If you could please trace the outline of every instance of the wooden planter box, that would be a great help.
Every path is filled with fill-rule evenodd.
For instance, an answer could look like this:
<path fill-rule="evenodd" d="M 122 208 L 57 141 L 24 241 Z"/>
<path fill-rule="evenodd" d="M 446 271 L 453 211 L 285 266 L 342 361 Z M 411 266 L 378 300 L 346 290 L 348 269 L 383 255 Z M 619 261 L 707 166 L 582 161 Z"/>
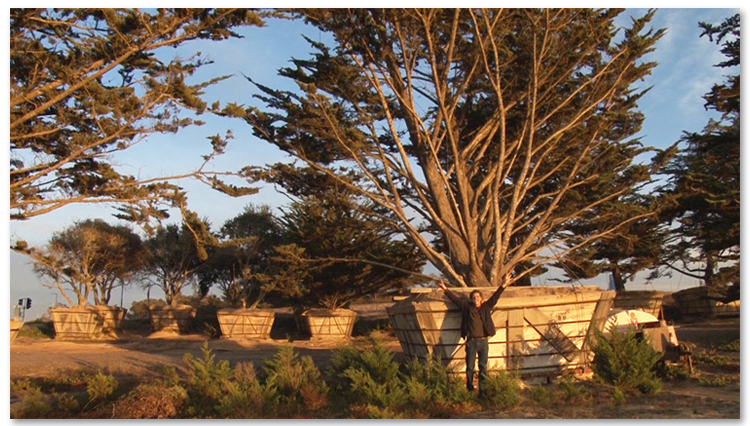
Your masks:
<path fill-rule="evenodd" d="M 658 318 L 663 304 L 663 299 L 669 293 L 654 291 L 625 291 L 616 293 L 614 301 L 614 307 L 618 309 L 627 310 L 640 310 L 648 313 Z"/>
<path fill-rule="evenodd" d="M 151 326 L 153 332 L 164 331 L 168 331 L 180 333 L 190 333 L 192 326 L 192 322 L 196 314 L 196 309 L 188 305 L 184 305 L 172 306 L 169 305 L 165 306 L 149 306 L 149 314 Z"/>
<path fill-rule="evenodd" d="M 79 308 L 56 308 L 50 309 L 55 333 L 55 339 L 90 339 L 101 335 L 104 318 L 100 311 L 91 306 L 87 306 Z"/>
<path fill-rule="evenodd" d="M 11 343 L 15 340 L 19 333 L 19 332 L 23 326 L 24 322 L 20 320 L 11 319 L 10 322 L 10 341 Z"/>
<path fill-rule="evenodd" d="M 226 308 L 217 310 L 217 318 L 221 329 L 222 337 L 235 338 L 260 339 L 269 339 L 271 330 L 275 316 L 274 311 L 265 309 L 232 309 Z"/>
<path fill-rule="evenodd" d="M 309 309 L 301 314 L 302 318 L 306 324 L 307 330 L 300 330 L 310 334 L 312 338 L 347 339 L 351 337 L 354 324 L 357 318 L 357 312 L 347 309 L 338 309 L 334 310 L 322 309 Z"/>
<path fill-rule="evenodd" d="M 722 294 L 717 290 L 704 286 L 700 286 L 679 291 L 672 294 L 681 315 L 691 317 L 703 317 L 740 316 L 740 302 L 739 300 L 726 304 L 712 298 L 721 298 Z"/>
<path fill-rule="evenodd" d="M 589 348 L 589 340 L 592 335 L 591 324 L 601 329 L 612 306 L 615 291 L 602 291 L 597 286 L 580 287 L 511 287 L 505 290 L 492 313 L 496 329 L 496 335 L 489 339 L 489 356 L 488 369 L 516 371 L 524 378 L 555 376 L 566 370 L 585 370 L 593 355 Z M 439 356 L 456 374 L 465 374 L 465 341 L 460 337 L 461 311 L 440 289 L 415 290 L 411 296 L 387 309 L 388 316 L 406 357 Z M 475 289 L 480 291 L 485 299 L 490 297 L 496 288 L 467 288 L 452 290 L 466 298 Z"/>
<path fill-rule="evenodd" d="M 106 333 L 115 332 L 121 332 L 123 321 L 127 312 L 127 309 L 121 307 L 100 305 L 99 305 L 89 307 L 97 312 L 102 318 L 102 332 Z"/>

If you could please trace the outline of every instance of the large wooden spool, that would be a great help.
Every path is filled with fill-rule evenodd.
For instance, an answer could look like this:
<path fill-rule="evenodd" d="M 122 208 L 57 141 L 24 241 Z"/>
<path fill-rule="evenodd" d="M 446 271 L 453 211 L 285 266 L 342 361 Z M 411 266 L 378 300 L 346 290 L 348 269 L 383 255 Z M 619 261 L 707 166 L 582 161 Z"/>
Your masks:
<path fill-rule="evenodd" d="M 149 314 L 152 330 L 154 332 L 165 331 L 169 332 L 186 333 L 190 332 L 192 325 L 192 321 L 196 314 L 196 309 L 188 305 L 178 305 L 176 306 L 167 305 L 163 306 L 149 306 Z"/>
<path fill-rule="evenodd" d="M 612 306 L 615 291 L 603 291 L 596 286 L 577 287 L 511 287 L 505 290 L 492 313 L 496 329 L 496 335 L 489 339 L 489 356 L 488 369 L 515 371 L 523 378 L 559 375 L 566 370 L 578 370 L 585 369 L 591 358 L 589 342 L 593 332 L 591 328 L 592 323 L 601 329 Z M 439 356 L 454 372 L 463 373 L 465 369 L 465 342 L 460 337 L 461 309 L 447 298 L 441 290 L 426 289 L 421 291 L 413 291 L 412 295 L 387 309 L 390 320 L 403 351 L 409 357 Z M 496 288 L 477 288 L 487 300 Z M 474 288 L 452 290 L 462 297 L 467 297 Z"/>
<path fill-rule="evenodd" d="M 86 306 L 77 308 L 52 308 L 50 311 L 55 332 L 55 339 L 90 339 L 101 335 L 104 317 L 98 310 L 91 306 Z"/>
<path fill-rule="evenodd" d="M 260 339 L 269 339 L 272 326 L 274 321 L 275 315 L 274 310 L 260 309 L 232 309 L 226 308 L 217 310 L 217 318 L 221 329 L 222 337 L 233 338 Z"/>
<path fill-rule="evenodd" d="M 614 301 L 614 307 L 618 309 L 627 310 L 640 310 L 648 313 L 658 318 L 663 304 L 663 299 L 669 293 L 656 291 L 623 291 L 616 294 Z"/>
<path fill-rule="evenodd" d="M 347 309 L 337 309 L 333 310 L 323 309 L 310 309 L 300 314 L 306 323 L 307 331 L 314 338 L 343 339 L 347 339 L 351 337 L 354 324 L 357 318 L 357 312 Z"/>

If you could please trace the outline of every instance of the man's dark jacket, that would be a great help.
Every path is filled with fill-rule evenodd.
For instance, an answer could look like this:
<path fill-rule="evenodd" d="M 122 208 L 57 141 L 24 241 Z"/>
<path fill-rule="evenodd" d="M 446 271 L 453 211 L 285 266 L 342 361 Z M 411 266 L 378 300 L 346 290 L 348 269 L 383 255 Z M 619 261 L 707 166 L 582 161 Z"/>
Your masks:
<path fill-rule="evenodd" d="M 484 335 L 489 337 L 496 334 L 494 323 L 491 316 L 492 311 L 504 290 L 504 286 L 500 286 L 493 294 L 490 298 L 483 302 L 478 310 L 483 326 Z M 466 338 L 468 334 L 468 324 L 470 320 L 469 315 L 469 309 L 473 309 L 473 302 L 466 298 L 461 298 L 446 288 L 444 292 L 454 303 L 460 307 L 462 312 L 461 331 L 461 337 Z"/>

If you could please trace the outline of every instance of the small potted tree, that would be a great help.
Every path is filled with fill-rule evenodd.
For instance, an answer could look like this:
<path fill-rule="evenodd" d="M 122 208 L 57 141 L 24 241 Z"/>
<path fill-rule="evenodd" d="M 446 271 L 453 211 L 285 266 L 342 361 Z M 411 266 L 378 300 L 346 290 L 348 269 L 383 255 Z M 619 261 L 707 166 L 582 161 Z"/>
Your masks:
<path fill-rule="evenodd" d="M 230 338 L 268 339 L 275 317 L 275 311 L 271 309 L 262 309 L 258 307 L 267 293 L 273 289 L 273 284 L 266 274 L 258 273 L 267 269 L 270 255 L 279 236 L 278 225 L 269 207 L 248 205 L 243 213 L 227 221 L 221 229 L 219 246 L 213 247 L 209 250 L 208 266 L 199 273 L 201 277 L 201 289 L 206 292 L 209 287 L 215 284 L 221 289 L 223 298 L 232 307 L 219 309 L 217 315 L 222 336 Z"/>
<path fill-rule="evenodd" d="M 425 260 L 408 241 L 394 239 L 396 233 L 386 220 L 377 214 L 373 204 L 360 202 L 353 196 L 342 191 L 330 190 L 308 195 L 293 203 L 280 219 L 284 245 L 278 246 L 273 260 L 276 271 L 270 279 L 275 289 L 293 307 L 300 331 L 316 338 L 324 337 L 345 338 L 350 337 L 357 313 L 347 308 L 351 302 L 364 296 L 404 287 L 417 282 L 408 271 L 420 271 Z"/>
<path fill-rule="evenodd" d="M 102 333 L 120 332 L 126 308 L 109 306 L 112 290 L 118 285 L 125 285 L 140 267 L 144 252 L 141 240 L 130 228 L 123 226 L 114 226 L 100 220 L 80 221 L 60 232 L 54 233 L 47 245 L 40 249 L 30 248 L 22 241 L 16 243 L 14 250 L 30 257 L 33 261 L 36 274 L 47 281 L 45 285 L 58 290 L 68 303 L 70 308 L 57 307 L 50 310 L 57 338 L 90 338 Z M 88 304 L 90 297 L 94 302 L 93 306 Z"/>
<path fill-rule="evenodd" d="M 179 302 L 184 288 L 197 282 L 198 272 L 208 257 L 205 245 L 212 242 L 206 221 L 197 219 L 192 214 L 180 225 L 171 224 L 157 228 L 153 236 L 145 241 L 148 252 L 142 269 L 145 285 L 159 288 L 163 291 L 166 304 L 149 306 L 149 314 L 152 331 L 187 333 L 191 330 L 196 311 L 194 307 Z"/>

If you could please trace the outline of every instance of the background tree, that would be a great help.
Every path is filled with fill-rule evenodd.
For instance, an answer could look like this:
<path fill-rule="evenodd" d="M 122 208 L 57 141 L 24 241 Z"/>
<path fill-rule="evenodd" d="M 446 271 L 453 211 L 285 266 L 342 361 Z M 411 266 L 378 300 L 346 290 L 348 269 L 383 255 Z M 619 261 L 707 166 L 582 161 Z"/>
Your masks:
<path fill-rule="evenodd" d="M 163 60 L 165 49 L 178 47 L 192 40 L 204 39 L 216 41 L 240 37 L 234 30 L 238 27 L 263 25 L 260 14 L 244 9 L 160 9 L 154 13 L 136 9 L 10 9 L 10 219 L 25 219 L 44 214 L 71 203 L 114 202 L 119 204 L 123 217 L 143 221 L 151 217 L 164 218 L 170 202 L 184 198 L 183 192 L 170 181 L 178 178 L 193 177 L 231 195 L 251 194 L 255 189 L 233 187 L 222 182 L 217 174 L 200 169 L 176 176 L 141 179 L 120 173 L 112 164 L 112 154 L 127 149 L 154 133 L 176 133 L 179 129 L 203 123 L 185 116 L 184 111 L 203 112 L 207 106 L 201 98 L 203 88 L 223 80 L 226 76 L 191 84 L 186 82 L 198 69 L 212 62 L 200 53 L 186 59 Z M 210 138 L 214 150 L 203 159 L 207 162 L 223 151 L 226 140 L 217 135 Z"/>
<path fill-rule="evenodd" d="M 643 92 L 631 87 L 656 65 L 642 60 L 664 32 L 645 29 L 654 12 L 633 20 L 619 37 L 613 21 L 621 10 L 562 9 L 446 10 L 367 9 L 343 10 L 314 9 L 294 12 L 335 40 L 331 47 L 309 39 L 316 52 L 310 59 L 293 59 L 293 66 L 279 72 L 298 83 L 298 92 L 279 91 L 257 84 L 266 110 L 247 109 L 244 113 L 255 134 L 385 210 L 397 218 L 390 223 L 410 238 L 434 265 L 460 286 L 499 286 L 506 273 L 521 265 L 518 281 L 555 259 L 550 249 L 574 250 L 640 218 L 635 215 L 580 240 L 567 231 L 566 224 L 594 216 L 596 207 L 629 192 L 636 185 L 649 180 L 650 167 L 632 163 L 644 150 L 633 136 L 644 120 L 636 105 Z M 237 105 L 228 105 L 222 113 L 239 116 Z M 442 246 L 431 244 L 438 235 Z"/>
<path fill-rule="evenodd" d="M 215 242 L 210 234 L 209 226 L 206 220 L 200 220 L 193 216 L 183 218 L 182 225 L 171 224 L 158 227 L 153 236 L 145 241 L 148 252 L 144 262 L 143 275 L 146 285 L 158 287 L 163 290 L 167 305 L 177 306 L 183 290 L 186 286 L 197 284 L 198 273 L 208 257 L 206 247 L 214 246 Z"/>
<path fill-rule="evenodd" d="M 35 273 L 41 278 L 49 279 L 71 306 L 84 307 L 93 294 L 94 305 L 108 305 L 112 290 L 118 285 L 124 285 L 142 267 L 141 260 L 145 254 L 141 238 L 126 226 L 114 226 L 100 220 L 87 220 L 77 222 L 62 231 L 54 233 L 46 246 L 41 249 L 27 248 L 22 241 L 15 246 L 14 250 L 23 252 L 33 260 Z M 69 294 L 71 291 L 77 300 L 75 304 Z"/>
<path fill-rule="evenodd" d="M 625 291 L 625 281 L 632 280 L 637 273 L 654 267 L 662 260 L 664 246 L 667 236 L 667 229 L 659 219 L 659 211 L 661 207 L 655 196 L 640 194 L 636 191 L 611 203 L 606 203 L 599 208 L 596 217 L 570 225 L 571 232 L 584 238 L 597 233 L 599 229 L 607 228 L 635 216 L 642 216 L 639 220 L 633 221 L 611 233 L 604 236 L 591 244 L 570 252 L 553 265 L 564 270 L 565 279 L 552 279 L 567 282 L 573 282 L 583 279 L 594 278 L 603 273 L 611 273 L 616 292 Z"/>
<path fill-rule="evenodd" d="M 282 240 L 271 259 L 272 263 L 268 273 L 258 274 L 299 311 L 315 307 L 334 309 L 347 306 L 349 302 L 364 296 L 404 288 L 408 285 L 425 281 L 409 273 L 421 271 L 425 261 L 414 245 L 408 241 L 395 239 L 392 231 L 374 211 L 372 203 L 358 203 L 357 198 L 348 191 L 333 187 L 329 185 L 319 188 L 319 193 L 302 197 L 285 209 L 280 219 Z"/>
<path fill-rule="evenodd" d="M 673 202 L 673 208 L 664 213 L 665 221 L 672 225 L 667 255 L 661 269 L 653 275 L 675 271 L 702 280 L 704 284 L 720 290 L 733 283 L 739 286 L 740 234 L 740 74 L 737 68 L 737 74 L 728 76 L 724 84 L 715 84 L 710 92 L 704 96 L 706 109 L 716 111 L 722 115 L 718 121 L 711 119 L 701 133 L 685 133 L 673 148 L 679 148 L 680 152 L 664 169 L 669 182 L 661 188 L 664 199 Z M 716 65 L 721 68 L 740 67 L 740 18 L 738 13 L 717 26 L 705 23 L 699 24 L 703 31 L 702 35 L 722 46 L 721 51 L 728 59 Z"/>
<path fill-rule="evenodd" d="M 206 266 L 199 271 L 201 292 L 207 294 L 212 285 L 218 285 L 225 301 L 234 306 L 256 308 L 271 288 L 258 280 L 257 274 L 266 272 L 269 267 L 270 258 L 273 254 L 280 237 L 280 228 L 269 206 L 265 205 L 258 206 L 248 205 L 241 214 L 226 221 L 219 232 L 218 245 L 207 248 L 209 257 Z"/>

